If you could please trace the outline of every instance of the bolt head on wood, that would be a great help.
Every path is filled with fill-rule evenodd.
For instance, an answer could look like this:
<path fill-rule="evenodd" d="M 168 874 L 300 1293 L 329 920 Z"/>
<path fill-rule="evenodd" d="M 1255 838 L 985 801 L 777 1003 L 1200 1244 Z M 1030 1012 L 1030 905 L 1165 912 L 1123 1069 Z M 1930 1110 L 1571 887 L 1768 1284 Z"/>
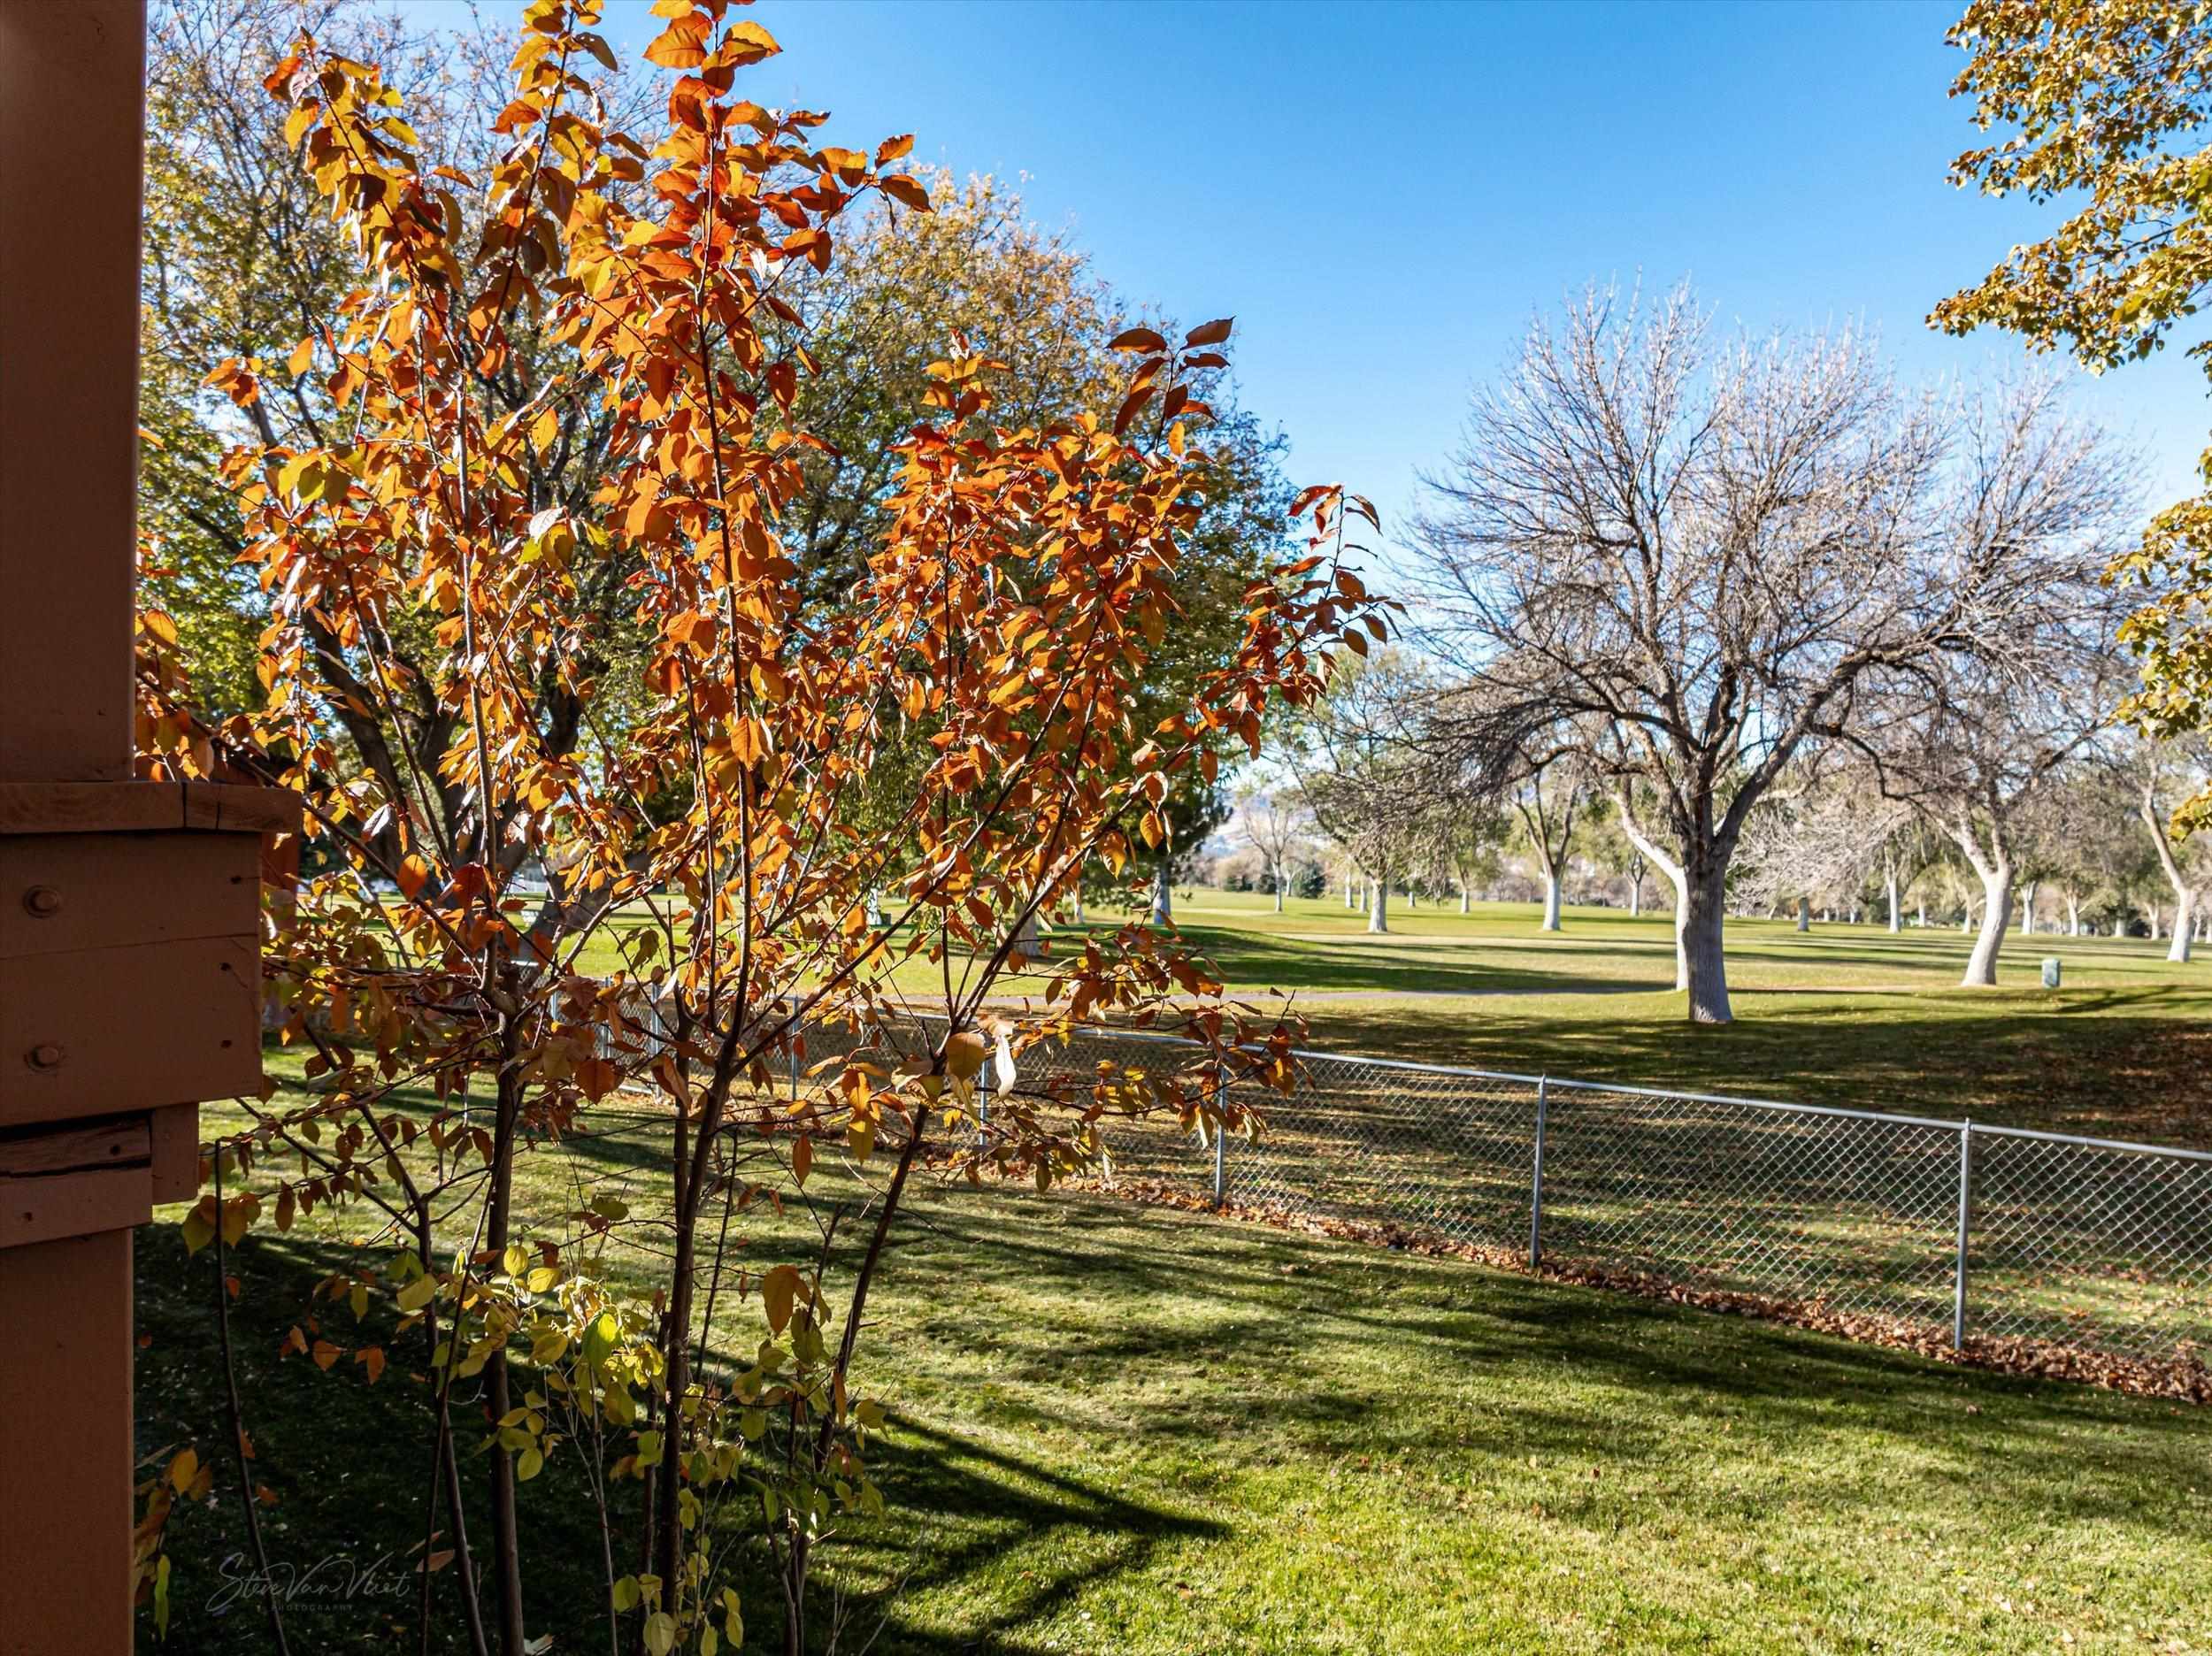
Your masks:
<path fill-rule="evenodd" d="M 49 1072 L 59 1069 L 65 1057 L 65 1049 L 58 1043 L 43 1042 L 31 1047 L 24 1055 L 25 1062 L 29 1068 L 38 1072 Z"/>
<path fill-rule="evenodd" d="M 63 904 L 62 894 L 51 886 L 34 885 L 25 891 L 22 901 L 26 911 L 35 918 L 51 917 L 61 910 Z"/>

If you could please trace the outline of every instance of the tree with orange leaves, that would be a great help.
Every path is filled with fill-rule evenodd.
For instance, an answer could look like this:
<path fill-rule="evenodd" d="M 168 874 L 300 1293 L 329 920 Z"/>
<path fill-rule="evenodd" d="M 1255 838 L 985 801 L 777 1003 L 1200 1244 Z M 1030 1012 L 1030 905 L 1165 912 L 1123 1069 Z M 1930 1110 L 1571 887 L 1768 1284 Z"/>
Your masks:
<path fill-rule="evenodd" d="M 210 1148 L 232 1194 L 194 1210 L 188 1241 L 335 1202 L 381 1211 L 396 1251 L 330 1287 L 333 1297 L 389 1298 L 394 1338 L 420 1341 L 429 1377 L 427 1542 L 445 1530 L 472 1647 L 519 1653 L 528 1644 L 516 1487 L 563 1452 L 605 1458 L 595 1491 L 634 1482 L 637 1569 L 608 1568 L 607 1615 L 649 1651 L 715 1646 L 738 1614 L 705 1537 L 738 1512 L 764 1514 L 784 1589 L 785 1649 L 803 1649 L 810 1559 L 841 1513 L 879 1506 L 865 1454 L 881 1408 L 856 1390 L 863 1312 L 917 1173 L 1053 1182 L 1091 1166 L 1121 1117 L 1165 1111 L 1197 1132 L 1252 1130 L 1223 1074 L 1288 1085 L 1292 1031 L 1225 1002 L 1206 965 L 1141 924 L 1090 935 L 1060 958 L 1028 959 L 1032 923 L 1097 864 L 1128 876 L 1167 838 L 1169 801 L 1193 774 L 1211 783 L 1225 735 L 1256 753 L 1270 711 L 1317 698 L 1340 645 L 1385 632 L 1379 605 L 1344 566 L 1347 522 L 1372 510 L 1334 487 L 1300 496 L 1310 546 L 1247 590 L 1240 636 L 1163 717 L 1148 673 L 1175 630 L 1179 544 L 1206 506 L 1209 411 L 1192 382 L 1223 364 L 1225 320 L 1170 340 L 1138 326 L 1110 341 L 1130 366 L 1109 408 L 1042 428 L 994 419 L 999 364 L 954 342 L 903 440 L 882 525 L 841 603 L 808 602 L 779 525 L 819 443 L 791 418 L 811 360 L 791 276 L 834 259 L 841 217 L 871 195 L 927 212 L 900 137 L 866 151 L 819 143 L 819 114 L 768 110 L 737 96 L 741 73 L 777 47 L 722 0 L 661 0 L 649 60 L 672 73 L 666 130 L 649 145 L 599 120 L 590 66 L 613 67 L 590 0 L 536 0 L 526 11 L 501 157 L 486 180 L 419 168 L 399 91 L 308 37 L 268 77 L 309 172 L 362 260 L 365 280 L 298 349 L 344 417 L 318 448 L 243 448 L 228 463 L 273 621 L 261 640 L 265 710 L 207 729 L 191 717 L 157 623 L 148 628 L 145 732 L 156 770 L 226 764 L 299 789 L 325 871 L 302 878 L 270 947 L 287 1041 L 308 1046 L 309 1100 L 266 1099 L 253 1130 Z M 639 1109 L 671 1190 L 666 1212 L 523 1212 L 514 1174 L 522 1155 L 563 1155 Z M 733 1268 L 728 1216 L 757 1200 L 803 1200 L 822 1156 L 861 1169 L 860 1200 L 826 1204 L 815 1255 Z M 534 464 L 579 408 L 613 416 L 615 462 L 588 503 L 541 498 Z M 330 708 L 408 697 L 450 710 L 444 746 L 372 754 Z M 475 1394 L 491 1423 L 490 1538 L 480 1556 L 464 1535 L 456 1401 Z M 1055 1064 L 1054 1047 L 1103 1024 L 1171 1029 L 1189 1039 L 1154 1069 Z M 574 367 L 513 407 L 496 394 L 518 317 L 571 350 Z M 767 1338 L 731 1373 L 702 1363 L 720 1292 L 760 1304 Z M 641 1300 L 598 1280 L 588 1261 L 649 1223 L 659 1284 Z M 618 625 L 642 639 L 640 681 L 610 685 L 594 641 Z M 887 801 L 878 758 L 919 735 L 922 753 Z M 215 382 L 242 404 L 261 395 L 250 364 L 227 363 Z M 607 613 L 595 574 L 616 559 L 628 567 L 620 613 Z M 295 1337 L 326 1368 L 344 1354 L 319 1327 Z M 545 686 L 563 686 L 575 727 L 549 728 Z M 886 884 L 908 910 L 900 929 L 870 917 Z M 621 965 L 588 976 L 580 958 L 612 939 Z M 440 1100 L 426 1116 L 398 1103 L 411 1087 Z"/>

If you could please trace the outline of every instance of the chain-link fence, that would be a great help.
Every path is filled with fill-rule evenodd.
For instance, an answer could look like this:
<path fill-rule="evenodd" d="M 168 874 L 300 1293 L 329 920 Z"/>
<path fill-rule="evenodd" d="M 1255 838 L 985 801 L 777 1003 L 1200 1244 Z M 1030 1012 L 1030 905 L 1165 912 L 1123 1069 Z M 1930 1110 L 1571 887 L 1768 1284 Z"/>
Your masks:
<path fill-rule="evenodd" d="M 1164 1182 L 1218 1201 L 1375 1225 L 1612 1272 L 1644 1272 L 1675 1284 L 1785 1300 L 1825 1312 L 1946 1331 L 1953 1340 L 2025 1338 L 2150 1361 L 2212 1354 L 2212 1154 L 1933 1119 L 1309 1053 L 1288 1096 L 1252 1092 L 1264 1123 L 1256 1136 L 1208 1142 L 1145 1120 L 1109 1125 L 1110 1176 Z M 1053 1063 L 1159 1065 L 1161 1043 L 1143 1037 L 1087 1036 Z"/>
<path fill-rule="evenodd" d="M 1304 1052 L 1287 1096 L 1239 1080 L 1232 1095 L 1263 1118 L 1251 1136 L 1187 1133 L 1164 1116 L 1104 1116 L 1108 1180 L 1158 1183 L 1216 1202 L 1331 1218 L 1599 1269 L 1947 1333 L 1952 1340 L 2028 1338 L 2151 1361 L 2212 1356 L 2212 1154 L 1937 1119 Z M 1125 1070 L 1187 1073 L 1200 1050 L 1180 1041 L 1130 1032 L 1092 1031 L 1022 1054 L 1018 1085 L 1025 1092 Z M 810 1028 L 803 1041 L 807 1067 L 854 1049 L 929 1050 L 943 1026 L 923 1018 L 904 1031 Z M 657 1008 L 637 1007 L 636 1031 L 649 1046 L 667 1033 Z M 993 1063 L 983 1076 L 985 1107 L 1000 1083 Z"/>

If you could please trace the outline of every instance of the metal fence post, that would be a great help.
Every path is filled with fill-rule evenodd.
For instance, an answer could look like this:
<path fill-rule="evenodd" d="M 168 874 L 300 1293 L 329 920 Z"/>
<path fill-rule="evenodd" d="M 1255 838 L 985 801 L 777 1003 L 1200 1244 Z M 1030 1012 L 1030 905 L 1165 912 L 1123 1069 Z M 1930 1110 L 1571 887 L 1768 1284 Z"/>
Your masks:
<path fill-rule="evenodd" d="M 1957 1199 L 1953 1341 L 1955 1352 L 1962 1350 L 1966 1326 L 1969 1246 L 1971 1223 L 1974 1169 L 1973 1124 L 1970 1118 L 1961 1123 Z"/>
<path fill-rule="evenodd" d="M 1541 1255 L 1541 1222 L 1544 1176 L 1544 1161 L 1548 1113 L 1548 1077 L 1540 1077 L 1537 1092 L 1537 1108 L 1532 1189 L 1532 1208 L 1529 1248 L 1529 1263 L 1532 1269 L 1539 1268 Z"/>
<path fill-rule="evenodd" d="M 1225 1128 L 1218 1115 L 1220 1108 L 1225 1105 L 1229 1075 L 1225 1068 L 1217 1067 L 1216 1074 L 1217 1115 L 1214 1128 L 1213 1202 L 1217 1212 L 1225 1207 Z"/>

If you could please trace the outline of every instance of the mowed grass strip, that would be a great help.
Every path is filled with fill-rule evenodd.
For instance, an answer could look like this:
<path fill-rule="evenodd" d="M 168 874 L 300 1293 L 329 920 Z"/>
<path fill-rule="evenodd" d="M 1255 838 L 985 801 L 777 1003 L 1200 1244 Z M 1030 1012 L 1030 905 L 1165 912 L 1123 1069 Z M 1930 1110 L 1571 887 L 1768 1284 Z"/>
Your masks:
<path fill-rule="evenodd" d="M 1815 1651 L 1830 1652 L 2203 1652 L 2212 1620 L 2212 1416 L 2185 1407 L 1961 1370 L 1798 1331 L 1416 1257 L 1075 1196 L 990 1189 L 928 1194 L 892 1254 L 862 1383 L 897 1412 L 880 1463 L 893 1514 L 846 1535 L 830 1564 L 884 1652 Z M 359 1257 L 345 1242 L 371 1228 L 358 1208 L 247 1243 L 232 1261 L 244 1289 L 234 1309 L 256 1478 L 273 1487 L 272 1552 L 301 1568 L 334 1552 L 365 1559 L 412 1532 L 427 1466 L 417 1354 L 397 1350 L 377 1385 L 346 1360 L 326 1373 L 275 1354 L 319 1274 Z M 226 1442 L 211 1337 L 214 1265 L 157 1228 L 142 1250 L 141 1445 Z M 534 1626 L 571 1650 L 596 1646 L 596 1529 L 571 1450 L 526 1488 Z M 549 1230 L 583 1189 L 622 1192 L 641 1215 L 665 1192 L 643 1111 L 619 1135 L 523 1159 L 523 1208 Z M 176 1520 L 178 1651 L 257 1649 L 255 1607 L 208 1608 L 242 1540 L 229 1496 Z M 412 1635 L 408 1598 L 295 1601 L 296 1649 L 378 1650 Z M 372 1303 L 364 1325 L 326 1300 L 315 1307 L 342 1347 L 389 1338 L 389 1302 Z M 774 1648 L 773 1592 L 751 1552 L 738 1565 L 754 1617 L 750 1649 Z M 800 1215 L 753 1218 L 749 1254 L 780 1258 L 806 1233 Z M 714 1346 L 749 1352 L 764 1332 L 757 1306 L 723 1301 Z M 642 1285 L 646 1254 L 616 1248 L 607 1269 Z M 827 1168 L 809 1186 L 823 1200 L 854 1193 Z"/>
<path fill-rule="evenodd" d="M 1231 992 L 1263 1008 L 1287 1006 L 1307 1020 L 1315 1048 L 1429 1062 L 1715 1092 L 2212 1148 L 2212 947 L 2185 966 L 2167 962 L 2163 941 L 2039 934 L 2008 938 L 1996 990 L 1956 987 L 1970 943 L 1954 926 L 1904 929 L 1822 923 L 1801 935 L 1790 920 L 1731 920 L 1728 965 L 1738 1021 L 1721 1030 L 1690 1027 L 1674 990 L 1671 918 L 1571 907 L 1562 933 L 1543 933 L 1535 904 L 1393 906 L 1390 933 L 1374 937 L 1338 897 L 1289 901 L 1279 916 L 1267 896 L 1200 890 L 1175 905 L 1179 930 L 1217 966 Z M 940 970 L 918 959 L 899 964 L 893 978 L 923 1006 L 941 990 Z M 2062 959 L 2065 986 L 2053 993 L 2039 986 L 2044 956 Z M 1039 980 L 1012 974 L 1001 987 L 1015 998 Z M 1128 917 L 1094 910 L 1087 925 L 1102 929 Z M 611 970 L 616 956 L 603 947 L 584 963 Z"/>

